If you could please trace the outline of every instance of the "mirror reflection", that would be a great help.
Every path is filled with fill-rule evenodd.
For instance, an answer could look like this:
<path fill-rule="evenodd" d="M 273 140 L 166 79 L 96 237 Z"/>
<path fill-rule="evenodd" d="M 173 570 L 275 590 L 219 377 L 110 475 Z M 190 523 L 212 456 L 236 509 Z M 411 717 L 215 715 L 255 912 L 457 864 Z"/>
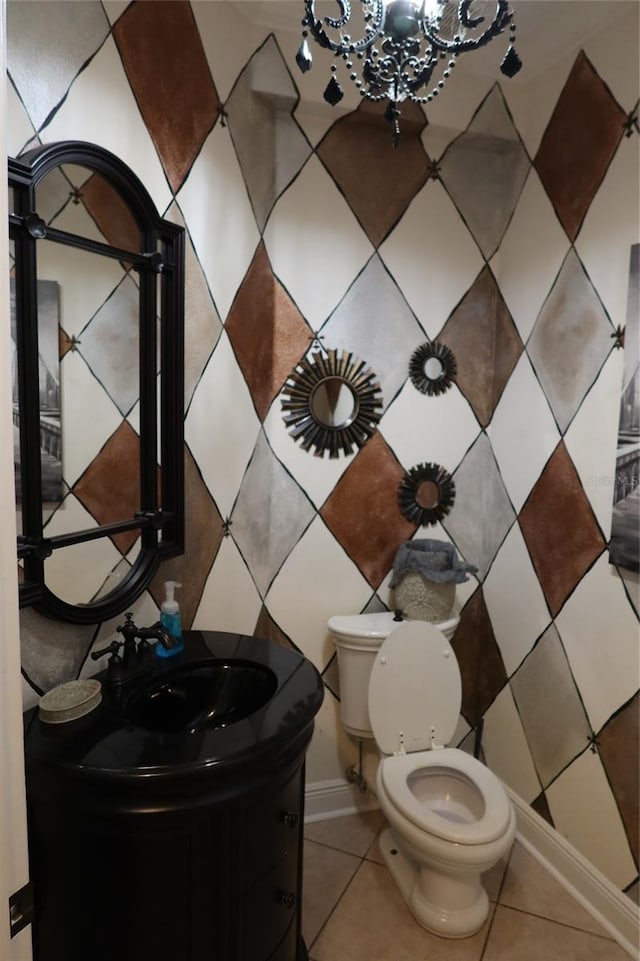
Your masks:
<path fill-rule="evenodd" d="M 317 385 L 313 391 L 310 402 L 311 411 L 316 420 L 326 427 L 340 428 L 351 422 L 357 409 L 357 398 L 352 388 L 339 377 L 329 377 Z"/>
<path fill-rule="evenodd" d="M 433 509 L 439 504 L 440 492 L 438 485 L 432 481 L 423 481 L 417 486 L 416 493 L 416 501 L 421 508 L 426 509 Z"/>
<path fill-rule="evenodd" d="M 322 456 L 328 451 L 330 458 L 351 454 L 354 447 L 362 447 L 377 428 L 383 404 L 379 385 L 374 374 L 363 361 L 344 350 L 339 356 L 337 350 L 328 350 L 326 354 L 319 352 L 312 354 L 311 358 L 304 357 L 289 376 L 282 391 L 281 407 L 284 413 L 284 421 L 292 437 L 299 442 L 304 450 L 315 449 L 316 455 Z"/>

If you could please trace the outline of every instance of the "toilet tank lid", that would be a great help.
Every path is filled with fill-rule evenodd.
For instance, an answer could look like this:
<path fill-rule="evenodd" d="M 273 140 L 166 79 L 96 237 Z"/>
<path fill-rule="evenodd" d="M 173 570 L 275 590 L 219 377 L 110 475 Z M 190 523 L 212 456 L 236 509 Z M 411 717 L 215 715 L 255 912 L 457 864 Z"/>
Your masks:
<path fill-rule="evenodd" d="M 380 639 L 386 638 L 393 629 L 397 627 L 399 622 L 394 620 L 394 613 L 390 611 L 367 613 L 355 615 L 336 615 L 331 617 L 328 622 L 328 627 L 331 632 L 338 637 L 346 637 Z"/>

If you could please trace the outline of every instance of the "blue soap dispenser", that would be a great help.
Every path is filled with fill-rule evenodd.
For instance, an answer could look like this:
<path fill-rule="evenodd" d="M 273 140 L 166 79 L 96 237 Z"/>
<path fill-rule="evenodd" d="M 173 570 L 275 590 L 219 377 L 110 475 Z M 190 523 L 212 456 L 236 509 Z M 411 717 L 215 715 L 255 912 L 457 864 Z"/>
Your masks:
<path fill-rule="evenodd" d="M 184 648 L 184 643 L 182 635 L 181 620 L 179 606 L 174 596 L 175 588 L 181 588 L 181 584 L 174 581 L 166 581 L 164 585 L 165 591 L 165 598 L 161 606 L 160 623 L 176 640 L 176 645 L 168 649 L 158 642 L 155 647 L 157 656 L 161 658 L 168 658 L 180 653 Z"/>

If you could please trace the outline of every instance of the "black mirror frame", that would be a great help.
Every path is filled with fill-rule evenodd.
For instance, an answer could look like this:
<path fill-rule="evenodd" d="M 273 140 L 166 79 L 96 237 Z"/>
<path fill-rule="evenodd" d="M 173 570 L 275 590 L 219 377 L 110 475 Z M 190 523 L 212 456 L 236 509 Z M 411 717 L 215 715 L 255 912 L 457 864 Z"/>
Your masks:
<path fill-rule="evenodd" d="M 457 374 L 457 364 L 454 353 L 445 345 L 437 341 L 424 343 L 414 351 L 410 359 L 409 368 L 410 379 L 417 390 L 430 396 L 437 396 L 447 391 L 453 383 Z M 436 378 L 429 377 L 426 372 L 426 365 L 429 359 L 435 359 L 439 361 L 442 367 L 442 373 L 440 377 Z"/>
<path fill-rule="evenodd" d="M 397 494 L 399 507 L 403 515 L 411 522 L 420 526 L 426 526 L 433 525 L 441 521 L 449 512 L 455 500 L 455 485 L 452 477 L 446 469 L 440 465 L 433 463 L 424 463 L 412 467 L 404 476 L 399 485 Z M 426 508 L 421 506 L 417 499 L 419 487 L 424 482 L 433 483 L 437 486 L 439 495 L 438 503 L 433 507 Z"/>
<path fill-rule="evenodd" d="M 303 357 L 289 375 L 281 392 L 281 405 L 284 421 L 291 436 L 307 451 L 314 447 L 316 456 L 322 456 L 328 450 L 330 458 L 337 458 L 341 452 L 349 456 L 354 447 L 361 448 L 375 432 L 382 413 L 383 401 L 376 375 L 365 363 L 350 352 L 343 350 L 339 357 L 336 349 L 328 349 L 326 355 L 319 351 L 312 354 L 311 358 Z M 312 399 L 319 386 L 329 379 L 339 380 L 352 391 L 354 402 L 354 411 L 343 425 L 330 426 L 318 419 L 313 410 Z"/>
<path fill-rule="evenodd" d="M 120 615 L 147 588 L 161 560 L 184 553 L 184 229 L 160 217 L 148 192 L 136 175 L 116 156 L 95 144 L 69 141 L 44 145 L 8 162 L 9 187 L 13 188 L 13 211 L 9 217 L 10 238 L 14 241 L 16 272 L 16 324 L 22 482 L 22 534 L 18 539 L 18 557 L 24 560 L 24 579 L 19 588 L 20 607 L 32 605 L 44 614 L 77 624 L 94 623 Z M 50 538 L 43 537 L 38 384 L 38 338 L 36 244 L 42 237 L 133 264 L 140 278 L 140 510 L 127 520 Z M 36 215 L 35 188 L 47 173 L 63 164 L 83 165 L 101 174 L 123 198 L 140 230 L 143 253 L 134 253 L 49 227 Z M 117 587 L 98 600 L 84 604 L 72 605 L 51 592 L 45 584 L 44 560 L 55 549 L 136 528 L 141 531 L 141 550 L 130 571 Z M 160 354 L 161 387 L 159 404 L 157 398 L 157 274 L 162 274 Z M 160 451 L 162 477 L 162 505 L 159 501 L 157 455 L 158 412 L 161 426 Z"/>

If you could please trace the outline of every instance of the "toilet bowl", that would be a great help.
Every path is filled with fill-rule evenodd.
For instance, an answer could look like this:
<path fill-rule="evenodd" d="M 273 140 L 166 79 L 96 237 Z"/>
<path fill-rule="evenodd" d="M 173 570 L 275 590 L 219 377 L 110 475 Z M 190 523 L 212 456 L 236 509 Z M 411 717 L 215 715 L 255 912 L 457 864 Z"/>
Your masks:
<path fill-rule="evenodd" d="M 457 938 L 469 936 L 481 929 L 489 910 L 488 898 L 481 882 L 481 874 L 491 868 L 510 847 L 515 833 L 515 814 L 503 786 L 486 766 L 463 751 L 445 747 L 455 731 L 461 704 L 461 680 L 458 664 L 447 637 L 435 625 L 421 621 L 407 621 L 393 628 L 377 648 L 369 674 L 367 704 L 371 730 L 381 753 L 376 780 L 376 795 L 389 825 L 379 840 L 383 858 L 415 918 L 427 929 L 444 937 Z M 349 679 L 341 677 L 341 699 L 361 698 L 362 690 L 352 691 Z"/>

